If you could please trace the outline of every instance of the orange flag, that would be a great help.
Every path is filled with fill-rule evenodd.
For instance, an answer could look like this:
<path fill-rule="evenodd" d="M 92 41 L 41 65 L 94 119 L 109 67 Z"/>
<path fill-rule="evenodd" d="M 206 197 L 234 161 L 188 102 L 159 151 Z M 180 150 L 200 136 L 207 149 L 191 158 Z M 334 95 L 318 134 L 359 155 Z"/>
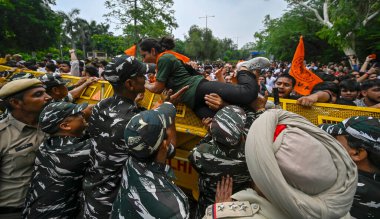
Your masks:
<path fill-rule="evenodd" d="M 294 88 L 294 90 L 298 93 L 302 95 L 308 95 L 312 92 L 311 91 L 315 85 L 321 82 L 324 82 L 320 78 L 311 71 L 306 68 L 304 64 L 304 47 L 303 38 L 301 35 L 300 40 L 294 55 L 291 66 L 290 75 L 292 75 L 296 80 L 296 84 Z"/>
<path fill-rule="evenodd" d="M 136 45 L 134 45 L 124 51 L 125 54 L 131 56 L 136 56 Z"/>

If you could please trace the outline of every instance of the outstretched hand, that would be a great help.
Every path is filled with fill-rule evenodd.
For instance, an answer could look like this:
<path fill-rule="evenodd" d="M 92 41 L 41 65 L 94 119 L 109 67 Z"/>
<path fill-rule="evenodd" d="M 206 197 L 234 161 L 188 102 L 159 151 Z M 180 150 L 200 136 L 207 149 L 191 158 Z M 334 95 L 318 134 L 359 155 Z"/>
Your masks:
<path fill-rule="evenodd" d="M 297 100 L 297 104 L 304 106 L 311 107 L 314 103 L 318 101 L 318 98 L 314 95 L 315 96 L 312 95 L 308 96 L 304 96 L 300 98 Z"/>
<path fill-rule="evenodd" d="M 228 174 L 227 177 L 225 177 L 223 176 L 221 181 L 218 181 L 216 190 L 215 203 L 225 202 L 229 202 L 232 201 L 231 194 L 232 196 L 233 183 L 233 179 Z"/>
<path fill-rule="evenodd" d="M 171 89 L 167 90 L 165 90 L 162 94 L 164 97 L 164 101 L 166 101 L 170 102 L 175 105 L 179 102 L 180 102 L 181 96 L 189 89 L 189 85 L 186 86 L 182 88 L 178 91 L 176 93 L 172 94 L 173 92 Z"/>

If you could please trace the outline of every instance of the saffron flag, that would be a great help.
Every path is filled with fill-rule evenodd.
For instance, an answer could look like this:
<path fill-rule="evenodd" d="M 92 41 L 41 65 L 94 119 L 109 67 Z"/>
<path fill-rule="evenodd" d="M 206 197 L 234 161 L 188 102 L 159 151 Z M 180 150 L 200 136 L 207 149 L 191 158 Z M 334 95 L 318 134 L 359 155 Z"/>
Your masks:
<path fill-rule="evenodd" d="M 136 45 L 134 45 L 124 51 L 125 54 L 131 56 L 136 56 Z"/>
<path fill-rule="evenodd" d="M 303 38 L 301 35 L 300 40 L 294 55 L 291 66 L 290 75 L 292 75 L 296 80 L 296 84 L 294 88 L 294 90 L 298 93 L 302 95 L 309 95 L 314 86 L 319 83 L 324 82 L 320 78 L 311 71 L 306 68 L 304 64 L 304 47 Z"/>

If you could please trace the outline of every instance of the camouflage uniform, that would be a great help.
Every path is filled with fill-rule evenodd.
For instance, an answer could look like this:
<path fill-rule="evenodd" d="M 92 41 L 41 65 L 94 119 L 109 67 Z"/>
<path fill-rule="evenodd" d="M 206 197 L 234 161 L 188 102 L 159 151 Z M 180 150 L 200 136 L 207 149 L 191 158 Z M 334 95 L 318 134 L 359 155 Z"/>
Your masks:
<path fill-rule="evenodd" d="M 175 107 L 169 103 L 164 103 L 157 109 L 142 112 L 133 117 L 127 125 L 125 132 L 125 139 L 130 155 L 123 169 L 123 176 L 120 190 L 113 206 L 112 218 L 131 218 L 135 219 L 156 218 L 189 218 L 189 209 L 187 197 L 172 181 L 173 172 L 171 168 L 164 163 L 160 163 L 155 161 L 156 156 L 166 135 L 166 129 L 174 122 L 175 114 Z"/>
<path fill-rule="evenodd" d="M 353 205 L 349 213 L 354 217 L 358 219 L 371 218 L 380 218 L 380 174 L 378 173 L 372 174 L 358 170 L 358 184 L 354 199 Z"/>
<path fill-rule="evenodd" d="M 143 110 L 135 105 L 134 101 L 122 96 L 114 95 L 114 96 L 101 101 L 94 106 L 89 122 L 88 132 L 93 139 L 92 143 L 93 147 L 90 154 L 90 166 L 87 170 L 83 184 L 84 194 L 84 218 L 109 218 L 110 213 L 120 185 L 122 169 L 128 157 L 128 153 L 127 146 L 124 139 L 124 130 L 126 125 L 133 116 Z M 107 65 L 104 74 L 105 79 L 111 83 L 120 83 L 120 81 L 125 81 L 128 77 L 132 77 L 145 71 L 139 68 L 139 62 L 132 57 L 121 56 Z"/>
<path fill-rule="evenodd" d="M 134 115 L 141 111 L 135 105 L 133 101 L 120 96 L 114 96 L 100 102 L 93 108 L 89 123 L 88 133 L 93 137 L 93 148 L 90 155 L 90 166 L 86 173 L 83 185 L 85 201 L 84 212 L 86 218 L 108 218 L 112 207 L 112 204 L 117 194 L 120 183 L 122 168 L 128 157 L 127 147 L 124 140 L 124 130 L 127 123 Z"/>
<path fill-rule="evenodd" d="M 240 139 L 245 138 L 250 126 L 253 122 L 263 112 L 253 112 L 247 108 L 245 113 L 243 109 L 236 106 L 228 106 L 218 111 L 213 120 L 210 131 L 210 135 L 206 136 L 197 147 L 190 152 L 189 158 L 190 162 L 199 175 L 199 179 L 198 183 L 200 195 L 198 200 L 198 204 L 196 212 L 196 218 L 202 218 L 207 207 L 215 201 L 216 186 L 217 182 L 221 180 L 222 176 L 230 175 L 233 179 L 233 193 L 242 190 L 251 186 L 251 178 L 246 165 L 244 151 L 244 142 Z"/>
<path fill-rule="evenodd" d="M 82 189 L 82 179 L 89 160 L 90 145 L 90 140 L 86 137 L 56 136 L 52 136 L 45 139 L 36 153 L 36 157 L 35 166 L 30 187 L 27 194 L 23 214 L 23 218 L 75 218 L 80 209 L 80 193 Z M 43 110 L 40 116 L 40 125 L 43 131 L 50 134 L 54 134 L 58 129 L 57 127 L 63 119 L 69 116 L 78 114 L 87 107 L 87 104 L 79 105 L 63 103 L 51 103 Z"/>
<path fill-rule="evenodd" d="M 62 79 L 61 75 L 58 73 L 54 73 L 52 74 L 48 73 L 43 75 L 38 78 L 44 85 L 45 88 L 48 89 L 57 86 L 61 85 L 65 85 L 70 81 Z M 73 96 L 69 93 L 68 92 L 67 96 L 60 100 L 54 100 L 53 98 L 52 102 L 74 102 L 74 100 Z"/>
<path fill-rule="evenodd" d="M 380 159 L 380 120 L 376 118 L 370 117 L 358 116 L 349 118 L 338 124 L 323 124 L 319 127 L 334 136 L 341 135 L 347 135 L 348 145 L 353 148 L 362 148 L 366 150 L 368 155 L 379 161 Z M 380 172 L 370 173 L 358 170 L 358 183 L 356 192 L 354 197 L 354 201 L 351 208 L 350 213 L 354 218 L 362 219 L 367 218 L 380 218 Z M 373 164 L 380 170 L 380 163 L 378 162 Z"/>

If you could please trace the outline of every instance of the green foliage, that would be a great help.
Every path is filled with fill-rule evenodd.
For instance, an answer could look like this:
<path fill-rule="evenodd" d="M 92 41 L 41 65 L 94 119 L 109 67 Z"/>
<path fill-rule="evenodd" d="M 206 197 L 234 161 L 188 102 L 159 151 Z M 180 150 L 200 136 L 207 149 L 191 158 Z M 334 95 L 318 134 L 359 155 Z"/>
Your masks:
<path fill-rule="evenodd" d="M 303 34 L 305 47 L 305 59 L 310 60 L 330 61 L 335 60 L 340 60 L 343 55 L 341 51 L 337 50 L 334 46 L 328 45 L 326 41 L 320 39 L 316 34 L 323 26 L 320 24 L 312 21 L 313 15 L 312 13 L 298 8 L 294 8 L 284 14 L 281 18 L 271 19 L 268 15 L 263 22 L 265 26 L 264 30 L 260 32 L 256 32 L 254 35 L 257 41 L 256 49 L 264 51 L 269 55 L 273 55 L 276 60 L 292 60 L 294 53 L 299 41 L 299 37 Z"/>
<path fill-rule="evenodd" d="M 71 48 L 75 48 L 80 47 L 83 52 L 83 58 L 87 57 L 86 56 L 86 52 L 94 49 L 94 44 L 92 41 L 92 36 L 96 34 L 100 35 L 104 34 L 108 34 L 109 25 L 101 23 L 99 24 L 94 21 L 89 22 L 79 17 L 80 11 L 79 9 L 73 9 L 67 13 L 62 12 L 58 12 L 63 21 L 62 26 L 62 31 L 61 44 L 64 46 L 70 46 Z M 82 55 L 77 54 L 78 57 Z"/>
<path fill-rule="evenodd" d="M 169 34 L 173 29 L 178 27 L 174 17 L 174 12 L 171 8 L 173 4 L 173 0 L 107 0 L 105 3 L 106 8 L 110 9 L 111 11 L 105 15 L 109 20 L 116 19 L 120 23 L 119 27 L 123 28 L 125 34 L 136 42 L 141 38 L 146 37 L 157 37 Z"/>
<path fill-rule="evenodd" d="M 116 55 L 121 54 L 128 48 L 132 45 L 133 45 L 133 41 L 127 39 L 127 38 L 120 36 L 115 36 L 103 34 L 102 35 L 96 34 L 91 37 L 95 49 L 101 51 L 107 52 L 108 56 L 112 56 Z"/>
<path fill-rule="evenodd" d="M 316 9 L 318 13 L 325 21 L 328 20 L 329 24 L 324 23 L 317 19 L 314 13 L 310 14 L 310 18 L 315 18 L 313 23 L 323 24 L 323 27 L 316 31 L 315 35 L 322 39 L 327 41 L 330 45 L 335 46 L 340 50 L 350 54 L 357 53 L 362 56 L 366 56 L 367 55 L 362 55 L 379 48 L 379 46 L 373 44 L 374 40 L 379 38 L 379 28 L 380 22 L 378 18 L 380 17 L 380 2 L 377 0 L 337 0 L 333 1 L 319 0 L 306 1 L 302 0 L 287 0 L 293 8 L 293 10 L 305 10 L 311 13 L 311 9 L 300 4 L 307 2 L 309 7 Z M 326 2 L 328 10 L 327 9 L 328 18 L 324 16 L 323 5 Z"/>
<path fill-rule="evenodd" d="M 175 45 L 176 45 L 174 49 L 174 51 L 175 51 L 182 54 L 187 55 L 185 49 L 185 42 L 179 39 L 175 39 Z"/>
<path fill-rule="evenodd" d="M 237 50 L 237 46 L 230 38 L 219 39 L 213 36 L 212 31 L 208 29 L 207 32 L 205 28 L 201 28 L 195 25 L 191 26 L 187 36 L 185 36 L 185 40 L 184 53 L 186 54 L 194 60 L 203 60 L 201 61 L 210 60 L 216 60 L 220 59 L 226 61 L 231 61 L 240 59 L 242 54 L 241 52 Z"/>
<path fill-rule="evenodd" d="M 70 56 L 69 49 L 70 51 L 71 47 L 63 47 L 62 50 L 62 58 L 61 56 L 60 49 L 56 47 L 52 47 L 34 52 L 16 52 L 21 55 L 22 55 L 23 59 L 26 60 L 33 60 L 42 61 L 48 53 L 51 53 L 53 57 L 53 59 L 58 60 L 70 60 Z M 79 56 L 83 55 L 83 52 L 81 50 L 77 50 L 76 52 Z"/>
<path fill-rule="evenodd" d="M 5 52 L 32 51 L 45 49 L 51 46 L 56 46 L 59 38 L 61 20 L 55 12 L 51 10 L 48 4 L 50 3 L 54 3 L 54 1 L 33 0 L 19 0 L 15 1 L 5 0 L 0 2 L 0 13 L 2 17 L 0 20 L 0 51 Z"/>

